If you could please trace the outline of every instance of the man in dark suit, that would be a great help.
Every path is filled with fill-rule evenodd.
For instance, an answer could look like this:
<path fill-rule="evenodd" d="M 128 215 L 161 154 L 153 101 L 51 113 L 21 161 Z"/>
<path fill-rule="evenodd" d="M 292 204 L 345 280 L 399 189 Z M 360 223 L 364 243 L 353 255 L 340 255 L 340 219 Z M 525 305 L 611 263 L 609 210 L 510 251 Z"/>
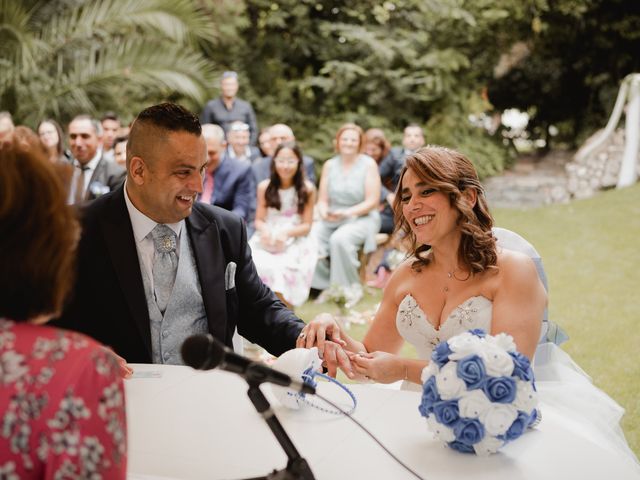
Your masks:
<path fill-rule="evenodd" d="M 127 150 L 127 179 L 124 185 L 89 204 L 83 212 L 82 221 L 83 231 L 78 250 L 78 274 L 72 298 L 55 324 L 83 332 L 110 346 L 128 362 L 181 363 L 180 348 L 185 338 L 195 333 L 210 333 L 231 348 L 235 328 L 247 339 L 262 346 L 276 356 L 293 347 L 304 324 L 277 299 L 258 277 L 248 246 L 244 225 L 238 217 L 217 207 L 195 201 L 202 190 L 202 177 L 207 163 L 206 146 L 197 117 L 178 105 L 166 103 L 147 108 L 139 114 L 131 129 Z"/>
<path fill-rule="evenodd" d="M 379 166 L 380 174 L 383 184 L 392 191 L 396 188 L 399 178 L 407 157 L 425 145 L 425 140 L 422 128 L 416 124 L 409 124 L 403 131 L 402 147 L 393 147 L 389 155 L 383 159 Z"/>
<path fill-rule="evenodd" d="M 230 124 L 229 128 L 226 132 L 226 137 L 228 146 L 226 150 L 226 156 L 234 159 L 247 161 L 251 164 L 262 156 L 259 149 L 249 143 L 249 125 L 240 121 L 235 121 Z"/>
<path fill-rule="evenodd" d="M 126 175 L 125 169 L 103 156 L 102 141 L 102 127 L 100 123 L 87 115 L 78 115 L 70 123 L 68 129 L 69 143 L 73 158 L 74 171 L 70 186 L 69 203 L 80 203 L 87 200 L 92 200 L 118 187 L 123 181 Z"/>
<path fill-rule="evenodd" d="M 224 132 L 220 126 L 212 124 L 203 124 L 202 133 L 207 147 L 208 162 L 205 174 L 203 192 L 198 196 L 199 201 L 221 207 L 238 215 L 246 222 L 250 222 L 255 212 L 256 204 L 256 186 L 251 170 L 251 164 L 247 161 L 240 160 L 226 156 Z"/>

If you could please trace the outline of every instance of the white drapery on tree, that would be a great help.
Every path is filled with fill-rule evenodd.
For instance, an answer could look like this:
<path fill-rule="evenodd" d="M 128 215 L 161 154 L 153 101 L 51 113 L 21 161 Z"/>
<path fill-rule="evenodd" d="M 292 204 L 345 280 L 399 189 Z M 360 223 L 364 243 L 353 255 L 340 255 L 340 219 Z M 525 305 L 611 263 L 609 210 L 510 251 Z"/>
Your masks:
<path fill-rule="evenodd" d="M 634 184 L 637 180 L 637 162 L 640 143 L 640 74 L 630 74 L 625 77 L 621 85 L 611 117 L 601 135 L 590 145 L 585 148 L 576 155 L 577 160 L 581 160 L 585 158 L 605 143 L 614 133 L 626 105 L 625 146 L 616 188 L 622 188 Z"/>

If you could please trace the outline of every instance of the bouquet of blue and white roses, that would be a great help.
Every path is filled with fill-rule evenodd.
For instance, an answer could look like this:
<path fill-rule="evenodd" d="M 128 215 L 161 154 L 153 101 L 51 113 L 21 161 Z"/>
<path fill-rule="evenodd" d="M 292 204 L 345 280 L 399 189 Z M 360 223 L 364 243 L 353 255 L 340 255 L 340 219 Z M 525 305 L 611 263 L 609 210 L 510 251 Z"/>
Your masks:
<path fill-rule="evenodd" d="M 494 336 L 488 335 L 482 330 L 470 330 L 438 344 L 432 354 L 432 362 L 422 371 L 423 392 L 419 412 L 426 417 L 429 429 L 442 441 L 455 450 L 482 455 L 493 453 L 506 443 L 515 439 L 540 419 L 533 373 L 528 358 L 518 352 L 511 336 L 502 333 Z"/>

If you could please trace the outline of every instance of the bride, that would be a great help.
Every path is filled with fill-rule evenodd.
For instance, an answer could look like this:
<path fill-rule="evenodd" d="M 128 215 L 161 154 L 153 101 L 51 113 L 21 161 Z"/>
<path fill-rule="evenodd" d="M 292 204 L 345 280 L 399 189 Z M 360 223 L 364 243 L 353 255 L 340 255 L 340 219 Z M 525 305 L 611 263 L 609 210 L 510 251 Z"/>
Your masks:
<path fill-rule="evenodd" d="M 382 302 L 371 327 L 362 342 L 349 337 L 328 314 L 320 315 L 304 328 L 297 342 L 298 347 L 317 346 L 330 374 L 335 375 L 338 366 L 350 378 L 385 383 L 403 380 L 403 388 L 418 389 L 421 384 L 421 372 L 428 363 L 433 349 L 437 344 L 469 329 L 480 328 L 494 335 L 503 332 L 512 336 L 520 352 L 533 361 L 541 401 L 545 399 L 569 415 L 580 415 L 579 422 L 606 439 L 607 445 L 621 449 L 637 461 L 627 445 L 618 423 L 623 411 L 612 399 L 592 385 L 586 376 L 564 352 L 552 344 L 544 344 L 536 353 L 547 297 L 533 261 L 527 255 L 497 247 L 492 231 L 493 220 L 489 212 L 483 190 L 473 165 L 464 155 L 444 147 L 427 146 L 408 157 L 401 176 L 394 206 L 396 221 L 410 243 L 410 256 L 394 272 L 383 294 Z M 398 355 L 405 340 L 414 345 L 418 354 L 417 360 Z"/>
<path fill-rule="evenodd" d="M 400 188 L 394 205 L 400 230 L 407 234 L 412 255 L 396 269 L 384 291 L 381 304 L 370 329 L 362 342 L 350 338 L 327 316 L 320 317 L 306 326 L 297 346 L 312 346 L 316 340 L 328 366 L 339 364 L 351 378 L 359 376 L 381 383 L 403 380 L 419 383 L 422 370 L 427 364 L 434 346 L 456 334 L 472 328 L 482 328 L 493 334 L 503 332 L 512 335 L 520 352 L 532 359 L 539 336 L 547 297 L 532 260 L 526 255 L 506 250 L 498 251 L 491 229 L 493 222 L 474 167 L 466 157 L 452 150 L 431 146 L 420 150 L 408 158 L 400 179 Z M 415 345 L 419 356 L 417 360 L 404 358 L 397 355 L 405 339 Z M 345 347 L 341 349 L 323 341 L 326 334 Z"/>

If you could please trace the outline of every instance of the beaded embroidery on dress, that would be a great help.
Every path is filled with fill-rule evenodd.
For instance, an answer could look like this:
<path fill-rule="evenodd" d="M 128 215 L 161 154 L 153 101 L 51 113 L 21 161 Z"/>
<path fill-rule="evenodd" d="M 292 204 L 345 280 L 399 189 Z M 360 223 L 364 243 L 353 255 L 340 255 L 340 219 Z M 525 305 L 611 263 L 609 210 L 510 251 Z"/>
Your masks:
<path fill-rule="evenodd" d="M 465 331 L 478 328 L 491 332 L 492 302 L 483 296 L 472 296 L 453 309 L 445 321 L 436 330 L 412 295 L 407 294 L 399 306 L 396 318 L 396 325 L 399 333 L 405 340 L 415 346 L 419 358 L 430 359 L 433 348 L 439 343 Z"/>

